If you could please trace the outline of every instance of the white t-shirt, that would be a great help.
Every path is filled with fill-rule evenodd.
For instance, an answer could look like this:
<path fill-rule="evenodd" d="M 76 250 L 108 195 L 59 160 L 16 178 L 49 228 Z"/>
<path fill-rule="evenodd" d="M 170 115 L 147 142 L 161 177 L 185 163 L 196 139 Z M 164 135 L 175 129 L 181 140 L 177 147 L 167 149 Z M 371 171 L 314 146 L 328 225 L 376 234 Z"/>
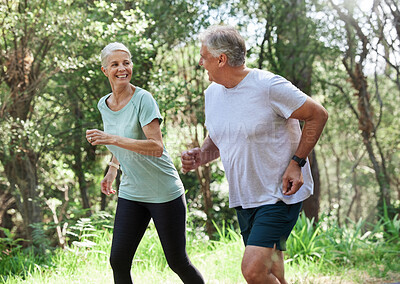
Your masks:
<path fill-rule="evenodd" d="M 229 195 L 230 207 L 252 208 L 268 204 L 274 204 L 280 200 L 288 204 L 293 204 L 305 200 L 313 193 L 313 182 L 309 162 L 302 168 L 304 183 L 297 193 L 288 197 L 282 194 L 282 177 L 292 157 L 297 149 L 301 135 L 299 121 L 295 119 L 289 119 L 290 115 L 306 102 L 307 96 L 283 77 L 262 70 L 252 69 L 248 75 L 236 86 L 228 89 L 221 85 L 213 83 L 208 87 L 205 93 L 205 107 L 206 125 L 211 139 L 219 149 L 221 158 L 229 185 Z"/>

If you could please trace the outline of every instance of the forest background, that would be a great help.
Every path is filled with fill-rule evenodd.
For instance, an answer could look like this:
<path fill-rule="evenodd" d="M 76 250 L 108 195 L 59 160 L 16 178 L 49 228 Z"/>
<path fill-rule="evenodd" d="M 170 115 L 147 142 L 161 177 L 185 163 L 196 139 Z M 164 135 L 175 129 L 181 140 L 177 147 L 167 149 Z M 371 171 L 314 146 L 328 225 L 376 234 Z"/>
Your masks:
<path fill-rule="evenodd" d="M 315 182 L 315 193 L 304 205 L 304 214 L 315 221 L 328 220 L 342 227 L 365 219 L 362 230 L 367 231 L 382 219 L 397 220 L 400 207 L 400 6 L 397 0 L 351 1 L 313 0 L 273 0 L 113 1 L 77 1 L 1 0 L 0 6 L 0 232 L 2 249 L 10 249 L 10 243 L 39 248 L 68 246 L 75 239 L 70 230 L 83 219 L 115 212 L 116 196 L 105 197 L 100 191 L 100 184 L 111 156 L 104 146 L 91 146 L 85 139 L 85 129 L 102 128 L 100 115 L 97 109 L 98 99 L 111 91 L 107 79 L 100 70 L 99 52 L 108 43 L 118 41 L 126 44 L 132 53 L 133 67 L 132 83 L 150 91 L 158 103 L 164 119 L 162 126 L 165 145 L 179 171 L 181 151 L 201 144 L 207 133 L 204 123 L 204 91 L 209 84 L 203 69 L 198 66 L 199 50 L 198 34 L 211 24 L 228 24 L 236 26 L 246 39 L 248 51 L 247 65 L 282 75 L 307 94 L 324 105 L 331 115 L 320 140 L 309 158 Z M 185 185 L 192 227 L 198 238 L 214 240 L 219 236 L 218 227 L 237 228 L 234 210 L 228 208 L 228 189 L 221 163 L 217 161 L 181 177 Z M 382 232 L 390 230 L 383 225 Z"/>

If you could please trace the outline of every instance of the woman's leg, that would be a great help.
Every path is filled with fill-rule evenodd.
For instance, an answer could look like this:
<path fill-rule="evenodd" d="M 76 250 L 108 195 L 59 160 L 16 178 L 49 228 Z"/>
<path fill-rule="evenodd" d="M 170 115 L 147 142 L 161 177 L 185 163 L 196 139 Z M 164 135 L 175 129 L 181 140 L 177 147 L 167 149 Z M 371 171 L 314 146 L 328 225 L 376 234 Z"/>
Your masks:
<path fill-rule="evenodd" d="M 186 250 L 186 206 L 185 197 L 183 194 L 182 196 L 170 202 L 158 204 L 151 204 L 149 207 L 154 222 L 168 263 L 170 267 L 181 279 L 185 283 L 195 284 L 200 283 L 204 283 L 204 279 L 200 273 L 189 260 Z"/>
<path fill-rule="evenodd" d="M 133 258 L 139 244 L 150 221 L 150 212 L 144 207 L 135 202 L 120 198 L 119 198 L 115 217 L 114 228 L 110 260 L 114 276 L 114 282 L 117 284 L 123 284 L 132 283 L 130 272 Z"/>

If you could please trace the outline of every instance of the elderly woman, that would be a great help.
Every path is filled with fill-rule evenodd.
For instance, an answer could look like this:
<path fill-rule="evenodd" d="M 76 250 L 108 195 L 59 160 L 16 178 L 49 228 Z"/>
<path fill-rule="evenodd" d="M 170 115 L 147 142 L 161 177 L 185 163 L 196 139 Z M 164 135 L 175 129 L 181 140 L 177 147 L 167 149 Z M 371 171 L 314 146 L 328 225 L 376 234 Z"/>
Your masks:
<path fill-rule="evenodd" d="M 167 260 L 170 267 L 181 279 L 185 283 L 204 283 L 202 276 L 189 260 L 186 250 L 186 205 L 183 185 L 175 168 L 167 152 L 164 147 L 160 127 L 162 119 L 156 102 L 150 93 L 143 89 L 130 83 L 132 72 L 132 64 L 130 52 L 125 45 L 115 42 L 108 45 L 101 51 L 102 71 L 109 80 L 113 92 L 101 98 L 98 104 L 98 108 L 101 113 L 105 131 L 94 129 L 86 131 L 86 139 L 93 145 L 105 145 L 112 152 L 113 156 L 109 169 L 101 184 L 101 191 L 107 195 L 113 194 L 112 184 L 117 175 L 117 170 L 121 167 L 123 173 L 119 190 L 110 260 L 113 271 L 115 283 L 132 283 L 130 272 L 133 258 L 137 248 L 152 217 Z"/>

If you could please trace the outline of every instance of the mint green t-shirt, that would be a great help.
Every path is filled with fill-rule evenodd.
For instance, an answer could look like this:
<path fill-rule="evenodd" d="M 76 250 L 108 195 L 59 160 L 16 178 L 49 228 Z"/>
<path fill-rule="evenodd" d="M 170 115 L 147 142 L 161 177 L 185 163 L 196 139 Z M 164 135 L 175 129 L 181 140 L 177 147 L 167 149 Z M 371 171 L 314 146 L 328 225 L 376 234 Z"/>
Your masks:
<path fill-rule="evenodd" d="M 123 173 L 121 179 L 119 190 L 119 197 L 129 200 L 136 201 L 154 203 L 161 203 L 173 200 L 183 194 L 184 188 L 177 171 L 174 166 L 168 153 L 165 148 L 161 157 L 157 157 L 141 154 L 112 145 L 105 145 L 119 161 Z M 145 141 L 146 137 L 142 129 L 147 124 L 157 118 L 161 124 L 162 118 L 158 106 L 156 102 L 150 93 L 143 89 L 136 87 L 134 94 L 129 102 L 125 107 L 118 111 L 113 111 L 106 105 L 106 100 L 111 94 L 106 95 L 99 100 L 98 107 L 102 117 L 105 132 L 111 134 Z"/>

